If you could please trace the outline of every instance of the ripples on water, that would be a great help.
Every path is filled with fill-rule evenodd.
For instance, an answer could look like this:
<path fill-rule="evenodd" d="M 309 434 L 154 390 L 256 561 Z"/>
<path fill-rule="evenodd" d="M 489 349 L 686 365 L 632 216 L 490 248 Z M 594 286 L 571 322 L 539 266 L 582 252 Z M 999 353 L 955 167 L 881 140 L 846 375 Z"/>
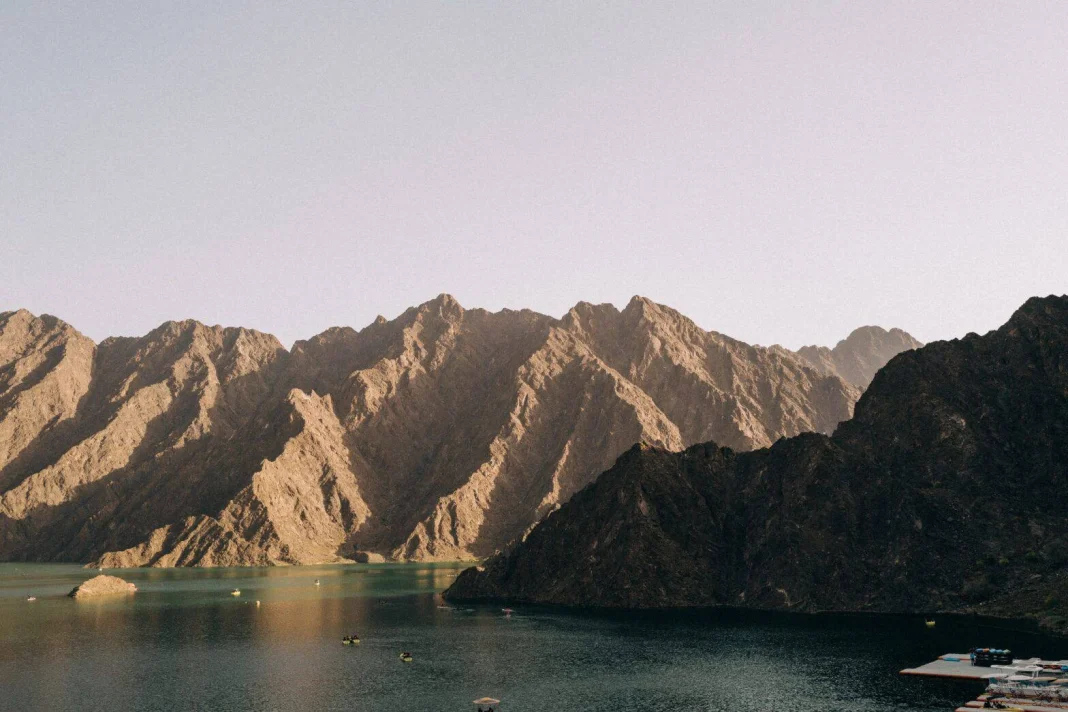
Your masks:
<path fill-rule="evenodd" d="M 1023 654 L 1068 657 L 1065 641 L 943 617 L 932 631 L 917 617 L 792 616 L 731 611 L 666 614 L 582 614 L 520 606 L 510 619 L 495 606 L 441 610 L 436 595 L 459 573 L 456 565 L 369 565 L 260 569 L 182 570 L 130 570 L 118 573 L 141 589 L 132 600 L 72 601 L 63 594 L 96 572 L 65 565 L 0 564 L 0 710 L 389 710 L 422 711 L 473 710 L 470 700 L 487 695 L 503 699 L 502 712 L 536 711 L 885 712 L 907 710 L 948 712 L 980 692 L 977 683 L 919 680 L 897 676 L 897 670 L 976 645 L 1011 647 Z M 340 637 L 357 631 L 364 642 L 358 647 L 342 646 Z M 412 651 L 415 661 L 406 665 L 397 659 L 400 650 Z M 239 599 L 228 595 L 235 586 L 243 591 Z"/>

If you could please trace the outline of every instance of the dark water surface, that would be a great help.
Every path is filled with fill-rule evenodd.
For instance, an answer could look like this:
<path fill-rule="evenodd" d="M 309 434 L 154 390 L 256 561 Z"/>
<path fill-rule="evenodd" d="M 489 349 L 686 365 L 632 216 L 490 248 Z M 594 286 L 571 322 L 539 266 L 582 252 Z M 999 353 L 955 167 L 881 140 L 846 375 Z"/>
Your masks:
<path fill-rule="evenodd" d="M 981 692 L 977 683 L 900 678 L 897 670 L 976 645 L 1010 647 L 1022 654 L 1068 658 L 1068 641 L 943 617 L 932 631 L 917 617 L 794 616 L 731 611 L 650 615 L 590 615 L 520 606 L 510 619 L 495 606 L 441 610 L 436 595 L 460 570 L 456 565 L 367 565 L 258 569 L 180 570 L 127 570 L 118 573 L 141 589 L 132 599 L 80 602 L 64 597 L 74 585 L 95 574 L 75 566 L 0 564 L 0 710 L 475 710 L 469 701 L 487 695 L 503 699 L 502 712 L 547 710 L 623 712 L 641 710 L 724 712 L 884 712 L 910 710 L 947 712 Z M 341 636 L 356 631 L 364 641 L 357 647 L 342 646 Z M 413 664 L 397 660 L 402 649 L 415 655 Z"/>

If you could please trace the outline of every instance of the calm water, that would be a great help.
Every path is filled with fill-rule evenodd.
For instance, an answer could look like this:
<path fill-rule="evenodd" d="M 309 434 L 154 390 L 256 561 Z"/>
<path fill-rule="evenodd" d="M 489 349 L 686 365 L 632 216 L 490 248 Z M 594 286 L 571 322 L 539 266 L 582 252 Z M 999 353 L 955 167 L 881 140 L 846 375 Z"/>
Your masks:
<path fill-rule="evenodd" d="M 975 645 L 1010 646 L 1021 653 L 1068 657 L 1066 641 L 946 618 L 931 632 L 916 618 L 809 617 L 729 612 L 665 615 L 583 615 L 547 609 L 521 608 L 509 619 L 495 606 L 441 610 L 436 595 L 460 570 L 454 565 L 366 565 L 268 569 L 178 570 L 127 570 L 121 575 L 141 589 L 131 600 L 75 602 L 64 595 L 92 573 L 74 566 L 0 564 L 0 710 L 474 710 L 469 701 L 486 694 L 504 700 L 503 712 L 549 710 L 755 712 L 881 712 L 915 710 L 947 712 L 980 692 L 976 683 L 918 680 L 898 677 L 897 670 Z M 353 630 L 364 639 L 359 648 L 340 645 L 340 637 Z M 397 659 L 400 650 L 412 651 L 415 661 L 406 665 Z M 234 586 L 243 590 L 240 599 L 228 595 Z"/>

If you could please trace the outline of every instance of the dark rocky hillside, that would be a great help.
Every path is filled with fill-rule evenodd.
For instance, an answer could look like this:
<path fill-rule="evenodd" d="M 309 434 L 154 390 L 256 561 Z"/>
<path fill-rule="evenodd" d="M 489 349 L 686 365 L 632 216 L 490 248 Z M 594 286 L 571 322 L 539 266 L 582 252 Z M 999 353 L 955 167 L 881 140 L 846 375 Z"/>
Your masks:
<path fill-rule="evenodd" d="M 805 434 L 779 441 L 769 448 L 740 454 L 709 442 L 675 453 L 644 445 L 631 448 L 605 473 L 541 523 L 516 547 L 464 572 L 445 595 L 452 600 L 493 599 L 604 607 L 662 607 L 724 604 L 796 610 L 965 611 L 1032 616 L 1063 629 L 1068 538 L 1068 297 L 1032 298 L 999 330 L 901 353 L 879 372 L 847 421 L 830 436 Z"/>

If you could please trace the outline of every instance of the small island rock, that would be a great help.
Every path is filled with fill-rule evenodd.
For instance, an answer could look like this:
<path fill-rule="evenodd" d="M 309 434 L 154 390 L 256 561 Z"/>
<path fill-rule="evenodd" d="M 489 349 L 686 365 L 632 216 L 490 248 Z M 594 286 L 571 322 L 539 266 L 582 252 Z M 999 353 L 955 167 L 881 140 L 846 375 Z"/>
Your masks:
<path fill-rule="evenodd" d="M 135 585 L 115 576 L 99 575 L 76 587 L 70 592 L 69 596 L 77 599 L 122 594 L 133 594 L 137 589 Z"/>

